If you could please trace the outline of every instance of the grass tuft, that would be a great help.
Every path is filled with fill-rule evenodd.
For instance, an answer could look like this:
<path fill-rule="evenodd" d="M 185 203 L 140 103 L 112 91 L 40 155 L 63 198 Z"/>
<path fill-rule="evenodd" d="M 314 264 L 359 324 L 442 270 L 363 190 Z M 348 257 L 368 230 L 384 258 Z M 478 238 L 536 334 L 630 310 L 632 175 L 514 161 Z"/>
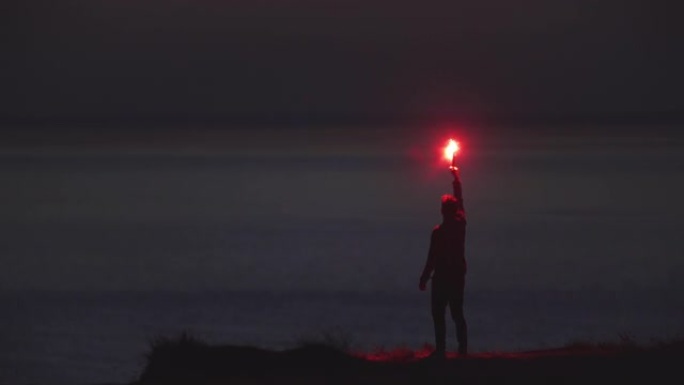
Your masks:
<path fill-rule="evenodd" d="M 304 336 L 297 339 L 294 345 L 298 348 L 319 347 L 323 347 L 342 352 L 348 353 L 352 351 L 353 347 L 352 338 L 350 334 L 340 329 L 332 329 L 323 331 L 313 336 Z"/>

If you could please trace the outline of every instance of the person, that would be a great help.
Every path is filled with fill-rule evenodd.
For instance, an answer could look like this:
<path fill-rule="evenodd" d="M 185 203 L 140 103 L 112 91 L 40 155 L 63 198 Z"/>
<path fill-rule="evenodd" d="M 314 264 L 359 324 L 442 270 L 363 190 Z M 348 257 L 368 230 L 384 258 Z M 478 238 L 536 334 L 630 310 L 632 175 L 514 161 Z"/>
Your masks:
<path fill-rule="evenodd" d="M 456 325 L 456 332 L 459 354 L 466 355 L 468 347 L 467 332 L 467 326 L 463 311 L 466 268 L 465 251 L 465 240 L 466 218 L 462 194 L 462 187 L 459 169 L 452 166 L 451 171 L 453 178 L 453 195 L 445 194 L 441 200 L 442 223 L 433 229 L 427 259 L 419 281 L 419 289 L 424 292 L 428 280 L 432 279 L 431 290 L 431 311 L 434 325 L 435 341 L 435 349 L 433 355 L 444 359 L 446 352 L 446 330 L 445 317 L 446 307 L 449 305 L 451 316 Z"/>

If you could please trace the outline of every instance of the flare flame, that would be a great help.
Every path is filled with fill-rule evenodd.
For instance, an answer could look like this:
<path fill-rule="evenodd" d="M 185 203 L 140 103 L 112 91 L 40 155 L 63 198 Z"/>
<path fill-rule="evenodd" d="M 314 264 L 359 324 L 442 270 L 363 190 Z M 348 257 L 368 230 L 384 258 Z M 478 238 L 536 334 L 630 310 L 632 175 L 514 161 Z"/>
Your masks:
<path fill-rule="evenodd" d="M 460 149 L 459 143 L 456 141 L 452 139 L 450 139 L 447 146 L 445 147 L 444 152 L 444 156 L 448 161 L 452 162 L 455 156 L 456 156 Z"/>

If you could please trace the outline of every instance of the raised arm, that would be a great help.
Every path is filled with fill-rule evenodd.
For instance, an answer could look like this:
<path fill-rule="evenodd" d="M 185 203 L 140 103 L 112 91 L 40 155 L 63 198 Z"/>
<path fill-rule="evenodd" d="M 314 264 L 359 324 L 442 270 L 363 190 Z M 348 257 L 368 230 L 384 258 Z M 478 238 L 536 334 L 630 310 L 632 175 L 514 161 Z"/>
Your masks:
<path fill-rule="evenodd" d="M 463 197 L 462 192 L 462 184 L 460 176 L 460 170 L 454 167 L 450 169 L 454 179 L 452 183 L 453 187 L 453 194 L 458 200 L 458 205 L 459 205 L 458 209 L 462 214 L 465 218 L 465 213 Z"/>

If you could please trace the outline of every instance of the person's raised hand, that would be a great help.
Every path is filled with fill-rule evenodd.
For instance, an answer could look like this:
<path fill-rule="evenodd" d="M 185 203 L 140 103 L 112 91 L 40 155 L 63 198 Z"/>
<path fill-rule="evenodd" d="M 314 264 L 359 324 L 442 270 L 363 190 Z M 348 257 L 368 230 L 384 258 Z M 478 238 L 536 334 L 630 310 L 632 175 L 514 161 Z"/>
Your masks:
<path fill-rule="evenodd" d="M 450 167 L 449 168 L 450 172 L 454 178 L 454 180 L 460 180 L 460 171 L 458 167 L 456 166 L 452 166 Z"/>

